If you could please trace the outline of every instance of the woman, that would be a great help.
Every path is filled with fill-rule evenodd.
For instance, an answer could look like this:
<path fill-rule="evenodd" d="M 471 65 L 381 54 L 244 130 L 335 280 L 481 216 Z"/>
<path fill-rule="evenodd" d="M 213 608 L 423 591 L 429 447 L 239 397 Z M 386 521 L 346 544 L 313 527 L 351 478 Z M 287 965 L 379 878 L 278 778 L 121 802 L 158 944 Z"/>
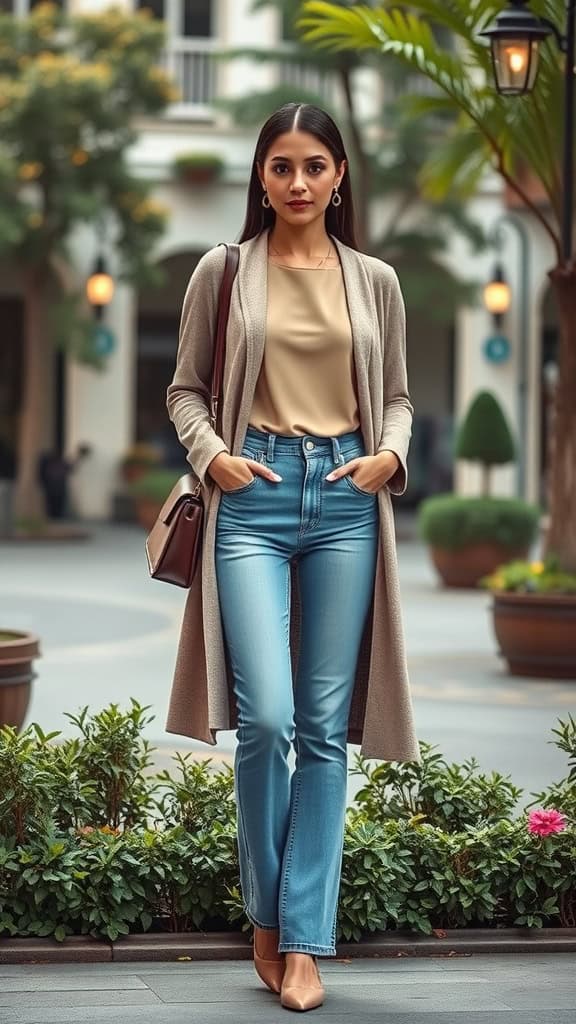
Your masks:
<path fill-rule="evenodd" d="M 212 343 L 225 248 L 217 245 L 203 256 L 192 275 L 184 300 L 176 372 L 168 391 L 168 410 L 204 493 L 206 512 L 202 566 L 188 595 L 166 730 L 214 742 L 219 729 L 238 727 L 235 769 L 240 876 L 245 912 L 254 926 L 254 961 L 257 972 L 287 1007 L 302 1010 L 321 1005 L 325 995 L 315 958 L 334 955 L 346 803 L 347 742 L 360 742 L 362 754 L 392 760 L 419 760 L 404 654 L 390 493 L 402 493 L 406 485 L 406 457 L 413 413 L 406 386 L 404 308 L 396 273 L 386 263 L 358 251 L 347 160 L 340 132 L 328 113 L 312 105 L 291 103 L 278 109 L 263 126 L 256 145 L 228 326 L 220 437 L 211 429 L 208 416 Z M 294 741 L 296 765 L 290 776 L 287 759 Z"/>

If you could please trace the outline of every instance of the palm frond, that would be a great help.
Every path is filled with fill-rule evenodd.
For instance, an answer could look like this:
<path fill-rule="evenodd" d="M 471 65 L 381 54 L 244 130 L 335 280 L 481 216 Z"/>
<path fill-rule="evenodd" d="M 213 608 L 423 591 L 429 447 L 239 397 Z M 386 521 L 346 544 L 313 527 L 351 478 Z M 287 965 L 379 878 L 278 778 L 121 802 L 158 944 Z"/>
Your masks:
<path fill-rule="evenodd" d="M 437 154 L 438 184 L 445 188 L 449 171 L 458 174 L 456 155 L 459 144 L 466 158 L 466 176 L 460 169 L 459 182 L 479 180 L 483 171 L 492 161 L 511 187 L 516 188 L 526 205 L 539 220 L 560 252 L 559 232 L 522 188 L 518 176 L 518 167 L 526 163 L 543 184 L 558 220 L 561 195 L 559 168 L 560 141 L 562 134 L 558 111 L 562 108 L 561 95 L 562 63 L 554 47 L 542 47 L 542 64 L 534 93 L 519 102 L 498 95 L 489 81 L 489 50 L 478 43 L 477 34 L 504 5 L 504 0 L 411 0 L 409 6 L 373 9 L 361 6 L 345 13 L 335 4 L 306 0 L 302 5 L 304 38 L 321 45 L 372 47 L 382 53 L 393 53 L 405 63 L 417 69 L 438 87 L 455 108 L 465 115 L 461 123 L 465 138 L 461 144 L 451 137 L 447 141 L 447 152 Z M 441 49 L 428 22 L 448 28 L 456 34 L 462 56 Z M 537 0 L 541 13 L 558 19 L 560 0 Z M 485 141 L 474 146 L 474 130 L 469 123 Z M 432 168 L 427 167 L 428 183 L 432 188 Z M 425 16 L 421 21 L 416 12 Z"/>

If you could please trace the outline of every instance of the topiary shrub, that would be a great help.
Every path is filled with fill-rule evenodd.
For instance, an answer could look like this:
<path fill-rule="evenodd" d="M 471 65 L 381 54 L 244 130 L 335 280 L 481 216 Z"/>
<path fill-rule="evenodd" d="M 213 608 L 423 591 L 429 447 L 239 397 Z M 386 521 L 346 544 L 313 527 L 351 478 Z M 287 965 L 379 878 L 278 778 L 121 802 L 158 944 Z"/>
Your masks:
<path fill-rule="evenodd" d="M 480 391 L 471 404 L 457 434 L 456 443 L 456 457 L 480 463 L 482 467 L 482 494 L 486 496 L 490 495 L 490 478 L 491 470 L 494 465 L 501 465 L 514 461 L 516 454 L 515 446 L 511 431 L 503 411 L 494 394 L 488 391 Z"/>
<path fill-rule="evenodd" d="M 418 526 L 421 537 L 432 546 L 449 550 L 457 550 L 473 544 L 492 542 L 510 548 L 529 548 L 534 541 L 538 530 L 540 512 L 539 508 L 520 499 L 483 497 L 469 497 L 446 494 L 431 497 L 420 505 L 418 517 Z"/>

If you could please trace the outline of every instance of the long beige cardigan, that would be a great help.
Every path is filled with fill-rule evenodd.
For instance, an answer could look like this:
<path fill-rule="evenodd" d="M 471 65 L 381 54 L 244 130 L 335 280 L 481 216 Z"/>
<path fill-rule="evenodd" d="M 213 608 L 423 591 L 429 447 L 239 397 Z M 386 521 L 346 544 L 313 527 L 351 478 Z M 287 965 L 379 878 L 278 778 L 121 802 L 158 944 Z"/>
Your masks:
<path fill-rule="evenodd" d="M 265 344 L 267 296 L 267 230 L 240 245 L 240 263 L 231 298 L 223 388 L 221 437 L 211 430 L 208 413 L 213 342 L 219 285 L 225 261 L 225 246 L 216 246 L 205 253 L 194 270 L 184 298 L 176 370 L 167 394 L 167 407 L 195 476 L 201 482 L 206 511 L 201 566 L 187 595 L 165 731 L 191 737 L 215 745 L 217 731 L 236 729 L 238 724 L 231 669 L 222 630 L 215 569 L 215 529 L 221 491 L 205 471 L 213 458 L 223 450 L 239 456 L 242 449 Z M 378 491 L 379 545 L 373 597 L 362 640 L 349 719 L 348 742 L 358 744 L 364 757 L 402 761 L 421 759 L 413 721 L 404 646 L 391 493 L 402 494 L 406 486 L 406 461 L 413 411 L 406 382 L 404 306 L 396 272 L 382 260 L 360 253 L 333 237 L 341 262 L 352 329 L 360 420 L 367 455 L 388 448 L 397 454 L 402 465 L 392 479 Z M 291 652 L 294 673 L 298 660 L 300 608 L 297 573 L 292 565 Z"/>

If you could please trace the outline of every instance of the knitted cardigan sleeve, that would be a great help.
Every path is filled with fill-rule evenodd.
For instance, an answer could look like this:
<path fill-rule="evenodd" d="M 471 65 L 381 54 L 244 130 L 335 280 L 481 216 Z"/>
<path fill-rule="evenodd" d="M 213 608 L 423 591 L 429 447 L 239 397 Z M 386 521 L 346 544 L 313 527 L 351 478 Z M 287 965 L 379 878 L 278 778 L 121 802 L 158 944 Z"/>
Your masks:
<path fill-rule="evenodd" d="M 391 493 L 399 496 L 405 492 L 408 480 L 407 457 L 412 427 L 413 408 L 408 391 L 406 360 L 406 327 L 405 306 L 397 274 L 391 266 L 379 260 L 381 269 L 376 290 L 379 308 L 378 312 L 383 328 L 383 429 L 376 451 L 391 450 L 396 454 L 400 462 L 399 468 L 387 482 L 387 486 Z"/>
<path fill-rule="evenodd" d="M 222 451 L 229 452 L 229 448 L 210 426 L 211 380 L 219 288 L 224 268 L 226 253 L 225 246 L 216 246 L 203 255 L 193 271 L 184 296 L 179 329 L 179 340 L 175 372 L 167 391 L 166 403 L 170 420 L 174 423 L 179 440 L 186 449 L 188 460 L 196 477 L 204 486 L 209 463 Z"/>

